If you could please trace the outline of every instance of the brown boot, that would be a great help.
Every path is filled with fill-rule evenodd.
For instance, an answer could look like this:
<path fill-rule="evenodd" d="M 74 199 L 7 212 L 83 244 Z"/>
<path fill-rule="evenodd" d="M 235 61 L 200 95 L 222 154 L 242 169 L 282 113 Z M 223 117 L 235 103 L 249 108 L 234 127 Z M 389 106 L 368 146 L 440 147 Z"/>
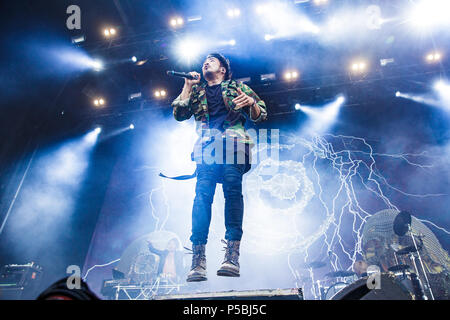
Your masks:
<path fill-rule="evenodd" d="M 193 245 L 193 253 L 191 269 L 187 276 L 187 282 L 193 282 L 206 281 L 207 279 L 206 274 L 207 276 L 206 269 L 206 265 L 205 244 L 201 245 Z"/>
<path fill-rule="evenodd" d="M 225 251 L 225 257 L 223 262 L 220 268 L 217 272 L 217 276 L 238 277 L 240 276 L 239 256 L 240 241 L 230 240 L 226 241 L 222 240 L 226 244 Z"/>

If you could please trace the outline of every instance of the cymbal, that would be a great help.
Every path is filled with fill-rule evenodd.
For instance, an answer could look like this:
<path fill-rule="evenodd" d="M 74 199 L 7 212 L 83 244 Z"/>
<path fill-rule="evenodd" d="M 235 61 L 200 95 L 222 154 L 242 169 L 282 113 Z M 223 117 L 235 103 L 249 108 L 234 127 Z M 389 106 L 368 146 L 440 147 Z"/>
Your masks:
<path fill-rule="evenodd" d="M 410 213 L 406 211 L 401 211 L 395 218 L 393 224 L 393 229 L 395 234 L 399 236 L 404 236 L 407 232 L 409 228 L 409 225 L 411 225 L 412 218 Z"/>
<path fill-rule="evenodd" d="M 304 268 L 313 269 L 318 269 L 323 267 L 326 266 L 326 263 L 321 261 L 315 261 L 308 263 L 303 266 Z"/>
<path fill-rule="evenodd" d="M 417 251 L 415 247 L 413 246 L 410 246 L 406 247 L 397 251 L 396 254 L 399 255 L 404 255 L 408 254 L 412 252 L 416 252 Z"/>
<path fill-rule="evenodd" d="M 331 277 L 335 278 L 340 277 L 349 277 L 354 275 L 357 273 L 350 271 L 339 270 L 337 271 L 331 272 L 326 274 L 325 276 L 327 277 Z"/>
<path fill-rule="evenodd" d="M 410 269 L 410 266 L 408 265 L 404 265 L 400 264 L 402 265 L 396 265 L 389 268 L 388 269 L 389 271 L 394 272 L 404 271 Z"/>

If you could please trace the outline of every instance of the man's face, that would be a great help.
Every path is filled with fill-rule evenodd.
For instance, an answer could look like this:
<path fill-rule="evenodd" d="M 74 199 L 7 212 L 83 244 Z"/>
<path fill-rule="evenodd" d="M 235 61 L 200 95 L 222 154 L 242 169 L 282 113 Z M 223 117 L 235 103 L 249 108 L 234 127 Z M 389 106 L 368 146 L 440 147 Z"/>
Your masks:
<path fill-rule="evenodd" d="M 208 57 L 204 62 L 202 68 L 203 75 L 206 79 L 210 78 L 216 74 L 221 72 L 221 67 L 222 69 L 220 62 L 217 58 L 213 57 Z"/>

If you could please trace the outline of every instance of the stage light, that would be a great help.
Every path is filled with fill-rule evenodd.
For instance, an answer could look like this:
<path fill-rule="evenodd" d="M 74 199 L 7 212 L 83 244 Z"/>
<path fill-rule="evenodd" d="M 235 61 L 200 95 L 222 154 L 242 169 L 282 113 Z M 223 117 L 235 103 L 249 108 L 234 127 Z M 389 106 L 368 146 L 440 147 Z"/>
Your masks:
<path fill-rule="evenodd" d="M 176 44 L 175 49 L 176 53 L 179 57 L 182 60 L 186 63 L 189 64 L 200 55 L 201 51 L 202 53 L 206 46 L 207 48 L 207 43 L 203 39 L 199 37 L 193 38 L 195 37 L 190 37 L 182 40 Z"/>
<path fill-rule="evenodd" d="M 106 38 L 109 38 L 116 35 L 117 32 L 115 28 L 108 28 L 104 29 L 103 33 Z"/>
<path fill-rule="evenodd" d="M 301 104 L 300 103 L 296 103 L 294 107 L 296 111 L 297 110 L 300 110 L 301 108 Z"/>
<path fill-rule="evenodd" d="M 236 43 L 237 42 L 233 39 L 229 41 L 229 45 L 234 46 Z"/>
<path fill-rule="evenodd" d="M 261 14 L 267 11 L 268 11 L 268 5 L 257 5 L 255 9 L 255 10 L 257 14 Z"/>
<path fill-rule="evenodd" d="M 437 52 L 434 52 L 427 54 L 426 58 L 427 62 L 431 63 L 435 63 L 440 61 L 442 56 L 441 53 Z"/>
<path fill-rule="evenodd" d="M 167 93 L 165 90 L 155 90 L 154 92 L 154 96 L 159 99 L 161 99 L 165 97 L 166 97 Z"/>
<path fill-rule="evenodd" d="M 317 5 L 323 5 L 327 3 L 329 1 L 327 0 L 314 0 L 314 4 Z"/>
<path fill-rule="evenodd" d="M 137 62 L 137 57 L 135 56 L 134 55 L 131 59 L 132 62 L 135 63 Z"/>
<path fill-rule="evenodd" d="M 400 97 L 401 93 L 400 91 L 397 91 L 395 94 L 396 97 Z"/>
<path fill-rule="evenodd" d="M 298 78 L 298 72 L 296 71 L 289 71 L 284 73 L 284 78 L 287 80 L 294 80 Z"/>
<path fill-rule="evenodd" d="M 448 82 L 443 80 L 439 80 L 434 83 L 433 89 L 439 94 L 440 100 L 440 105 L 445 107 L 445 108 L 450 110 L 450 85 Z"/>
<path fill-rule="evenodd" d="M 92 62 L 91 60 L 91 65 L 94 70 L 97 71 L 101 71 L 103 68 L 103 63 L 99 60 L 93 60 Z"/>
<path fill-rule="evenodd" d="M 135 128 L 134 124 L 130 124 L 129 129 L 133 130 Z"/>
<path fill-rule="evenodd" d="M 267 34 L 264 36 L 264 38 L 267 42 L 268 41 L 272 40 L 274 37 L 273 35 Z"/>
<path fill-rule="evenodd" d="M 94 105 L 97 106 L 103 106 L 105 104 L 105 100 L 102 98 L 96 98 L 93 102 Z"/>
<path fill-rule="evenodd" d="M 367 63 L 363 61 L 356 61 L 351 64 L 351 69 L 353 72 L 354 73 L 363 73 L 367 68 Z"/>
<path fill-rule="evenodd" d="M 305 113 L 310 119 L 308 123 L 305 128 L 313 133 L 318 133 L 327 131 L 335 122 L 340 110 L 346 99 L 343 95 L 339 95 L 334 101 L 325 105 L 321 107 L 303 106 L 299 104 L 298 109 Z"/>
<path fill-rule="evenodd" d="M 450 2 L 447 0 L 423 0 L 418 3 L 414 5 L 410 13 L 408 21 L 416 27 L 427 30 L 433 27 L 442 26 L 448 25 L 450 22 L 448 18 L 448 13 L 450 10 Z"/>
<path fill-rule="evenodd" d="M 184 24 L 184 20 L 180 17 L 175 17 L 170 20 L 170 25 L 173 27 L 177 27 L 177 28 L 182 26 Z"/>
<path fill-rule="evenodd" d="M 102 130 L 100 127 L 98 127 L 93 131 L 97 134 L 100 134 Z"/>
<path fill-rule="evenodd" d="M 240 10 L 236 8 L 232 9 L 227 10 L 227 13 L 228 17 L 232 18 L 236 18 L 236 17 L 240 16 Z"/>

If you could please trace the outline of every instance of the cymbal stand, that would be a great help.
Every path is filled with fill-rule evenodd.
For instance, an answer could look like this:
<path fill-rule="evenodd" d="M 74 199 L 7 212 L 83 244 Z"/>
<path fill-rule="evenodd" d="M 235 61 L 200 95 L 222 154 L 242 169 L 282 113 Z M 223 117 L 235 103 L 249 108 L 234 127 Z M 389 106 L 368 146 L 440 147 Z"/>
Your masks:
<path fill-rule="evenodd" d="M 417 244 L 412 231 L 412 227 L 411 224 L 408 224 L 408 230 L 411 236 L 419 261 L 424 275 L 426 288 L 429 292 L 431 297 L 431 300 L 435 300 L 434 297 L 424 266 L 421 257 Z M 415 260 L 415 257 L 413 256 L 413 252 L 411 252 L 411 257 L 413 261 L 414 266 L 417 273 L 417 277 L 419 274 Z"/>

